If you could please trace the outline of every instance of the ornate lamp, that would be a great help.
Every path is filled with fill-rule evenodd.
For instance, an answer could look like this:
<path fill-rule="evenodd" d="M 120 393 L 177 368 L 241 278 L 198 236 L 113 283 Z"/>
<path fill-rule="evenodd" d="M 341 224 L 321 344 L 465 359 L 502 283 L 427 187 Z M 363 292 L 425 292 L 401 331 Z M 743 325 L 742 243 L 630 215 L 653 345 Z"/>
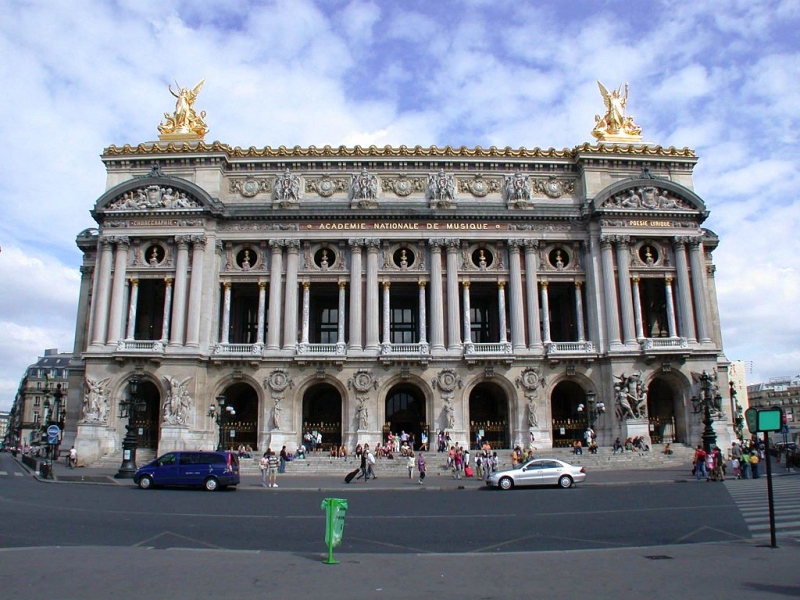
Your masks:
<path fill-rule="evenodd" d="M 134 421 L 135 415 L 143 411 L 146 407 L 146 401 L 139 397 L 140 380 L 138 375 L 133 375 L 129 381 L 128 400 L 122 399 L 119 404 L 119 415 L 121 419 L 127 418 L 126 433 L 122 443 L 123 451 L 123 458 L 122 463 L 115 478 L 122 479 L 129 479 L 133 477 L 137 469 L 135 459 L 138 442 L 138 437 Z"/>

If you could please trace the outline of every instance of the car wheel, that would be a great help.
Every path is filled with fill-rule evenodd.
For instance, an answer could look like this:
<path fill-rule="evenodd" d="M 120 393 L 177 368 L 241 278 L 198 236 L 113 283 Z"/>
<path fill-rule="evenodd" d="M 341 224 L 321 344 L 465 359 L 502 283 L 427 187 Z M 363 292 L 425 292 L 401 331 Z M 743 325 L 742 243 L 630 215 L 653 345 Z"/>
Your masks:
<path fill-rule="evenodd" d="M 147 475 L 144 475 L 139 478 L 138 484 L 141 489 L 149 489 L 153 487 L 153 481 L 151 477 Z"/>
<path fill-rule="evenodd" d="M 558 485 L 562 488 L 566 489 L 572 487 L 573 483 L 573 481 L 571 477 L 567 475 L 564 475 L 560 477 L 558 481 Z"/>
<path fill-rule="evenodd" d="M 506 490 L 510 490 L 513 486 L 513 480 L 509 477 L 504 477 L 499 480 L 498 486 L 499 484 L 500 489 Z"/>
<path fill-rule="evenodd" d="M 217 479 L 213 477 L 210 477 L 205 480 L 204 485 L 205 490 L 210 491 L 216 491 L 219 487 L 219 483 Z"/>

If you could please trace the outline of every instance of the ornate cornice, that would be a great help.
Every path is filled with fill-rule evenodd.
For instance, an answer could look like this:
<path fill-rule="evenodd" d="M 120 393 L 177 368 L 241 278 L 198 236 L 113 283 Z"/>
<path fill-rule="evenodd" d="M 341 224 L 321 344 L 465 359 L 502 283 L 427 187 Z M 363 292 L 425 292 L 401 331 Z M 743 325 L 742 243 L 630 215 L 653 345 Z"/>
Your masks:
<path fill-rule="evenodd" d="M 213 152 L 222 152 L 233 158 L 286 157 L 388 157 L 442 157 L 513 158 L 573 158 L 580 154 L 616 154 L 679 157 L 696 157 L 695 152 L 687 147 L 681 149 L 669 146 L 634 144 L 597 144 L 585 143 L 571 149 L 511 148 L 498 148 L 493 146 L 487 149 L 478 146 L 474 148 L 446 146 L 442 148 L 435 146 L 424 148 L 420 146 L 410 147 L 403 145 L 396 147 L 387 146 L 380 148 L 374 145 L 366 148 L 358 145 L 351 148 L 345 146 L 333 147 L 327 145 L 321 148 L 314 146 L 304 148 L 297 146 L 290 148 L 282 146 L 275 149 L 268 146 L 260 149 L 253 147 L 246 149 L 235 147 L 216 141 L 210 144 L 201 141 L 178 143 L 150 143 L 134 146 L 127 144 L 120 147 L 112 145 L 104 150 L 103 157 L 110 157 L 127 155 L 194 154 Z"/>

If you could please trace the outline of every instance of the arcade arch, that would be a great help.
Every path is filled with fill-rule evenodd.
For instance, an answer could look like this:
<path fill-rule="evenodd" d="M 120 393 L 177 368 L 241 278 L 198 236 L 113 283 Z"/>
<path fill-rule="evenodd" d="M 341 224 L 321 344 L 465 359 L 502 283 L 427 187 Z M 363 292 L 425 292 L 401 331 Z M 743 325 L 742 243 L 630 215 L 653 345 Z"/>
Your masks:
<path fill-rule="evenodd" d="M 145 379 L 140 383 L 138 395 L 145 403 L 145 409 L 139 413 L 133 413 L 132 421 L 137 433 L 137 446 L 141 449 L 157 450 L 159 442 L 161 417 L 162 395 L 157 385 L 149 380 Z"/>
<path fill-rule="evenodd" d="M 302 429 L 303 435 L 308 432 L 313 433 L 322 433 L 322 450 L 329 449 L 334 446 L 342 446 L 342 396 L 338 389 L 328 383 L 319 383 L 311 387 L 303 394 L 302 411 Z"/>
<path fill-rule="evenodd" d="M 587 391 L 575 381 L 566 380 L 559 383 L 554 387 L 551 397 L 552 431 L 553 447 L 571 447 L 576 440 L 584 443 L 584 434 L 588 425 L 586 411 L 578 411 L 578 405 L 587 403 Z"/>
<path fill-rule="evenodd" d="M 416 386 L 411 384 L 398 384 L 389 389 L 385 401 L 385 420 L 383 428 L 383 441 L 387 439 L 390 431 L 397 435 L 404 431 L 414 436 L 414 449 L 419 449 L 422 431 L 426 432 L 430 438 L 431 432 L 427 432 L 426 415 L 426 405 L 424 393 Z"/>
<path fill-rule="evenodd" d="M 675 382 L 665 377 L 656 376 L 650 383 L 648 387 L 647 405 L 651 442 L 655 444 L 679 442 L 685 442 L 687 437 L 682 414 L 676 414 L 682 407 L 682 402 Z"/>
<path fill-rule="evenodd" d="M 236 450 L 240 446 L 249 446 L 257 451 L 259 447 L 258 443 L 259 405 L 258 395 L 256 391 L 248 382 L 237 382 L 225 388 L 223 392 L 226 404 L 232 407 L 235 413 L 225 421 L 222 432 L 223 448 L 230 450 Z"/>
<path fill-rule="evenodd" d="M 508 396 L 500 386 L 491 382 L 481 382 L 475 386 L 469 395 L 469 401 L 470 443 L 475 442 L 480 433 L 483 441 L 488 442 L 493 449 L 511 447 L 511 436 L 509 428 L 509 407 Z"/>

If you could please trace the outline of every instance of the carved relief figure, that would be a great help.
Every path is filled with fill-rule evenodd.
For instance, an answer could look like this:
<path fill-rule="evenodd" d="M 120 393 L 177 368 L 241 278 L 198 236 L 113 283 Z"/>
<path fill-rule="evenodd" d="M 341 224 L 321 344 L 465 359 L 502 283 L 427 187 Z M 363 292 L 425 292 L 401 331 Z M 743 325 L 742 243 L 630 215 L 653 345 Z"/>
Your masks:
<path fill-rule="evenodd" d="M 278 201 L 283 203 L 292 202 L 297 202 L 299 199 L 299 190 L 300 184 L 298 176 L 292 174 L 288 168 L 281 176 L 278 177 L 275 186 L 275 196 Z"/>
<path fill-rule="evenodd" d="M 453 176 L 445 173 L 441 168 L 438 173 L 429 175 L 428 184 L 428 190 L 431 198 L 434 202 L 435 207 L 443 208 L 451 206 L 455 199 L 455 185 Z"/>
<path fill-rule="evenodd" d="M 350 188 L 351 197 L 356 203 L 358 207 L 364 207 L 372 205 L 376 201 L 378 188 L 377 179 L 376 175 L 369 173 L 365 167 L 360 173 L 352 176 L 351 181 L 351 190 Z"/>
<path fill-rule="evenodd" d="M 358 403 L 356 411 L 356 414 L 358 422 L 358 430 L 364 430 L 368 429 L 369 419 L 369 415 L 366 396 L 358 396 Z"/>
<path fill-rule="evenodd" d="M 647 414 L 647 394 L 641 376 L 641 372 L 637 371 L 630 376 L 626 376 L 625 373 L 614 377 L 619 380 L 614 384 L 614 393 L 616 401 L 616 411 L 617 415 L 620 420 L 646 418 Z"/>
<path fill-rule="evenodd" d="M 189 377 L 182 381 L 178 381 L 176 377 L 165 377 L 169 389 L 164 402 L 164 408 L 163 420 L 165 424 L 174 425 L 186 425 L 194 402 L 188 392 L 186 385 L 191 378 Z"/>
<path fill-rule="evenodd" d="M 531 200 L 532 190 L 528 178 L 518 171 L 513 175 L 505 175 L 505 191 L 507 200 L 514 203 L 518 207 L 524 206 Z"/>
<path fill-rule="evenodd" d="M 108 402 L 106 394 L 106 385 L 109 379 L 97 380 L 86 376 L 85 383 L 84 399 L 82 409 L 83 421 L 88 422 L 106 422 L 108 413 Z"/>

